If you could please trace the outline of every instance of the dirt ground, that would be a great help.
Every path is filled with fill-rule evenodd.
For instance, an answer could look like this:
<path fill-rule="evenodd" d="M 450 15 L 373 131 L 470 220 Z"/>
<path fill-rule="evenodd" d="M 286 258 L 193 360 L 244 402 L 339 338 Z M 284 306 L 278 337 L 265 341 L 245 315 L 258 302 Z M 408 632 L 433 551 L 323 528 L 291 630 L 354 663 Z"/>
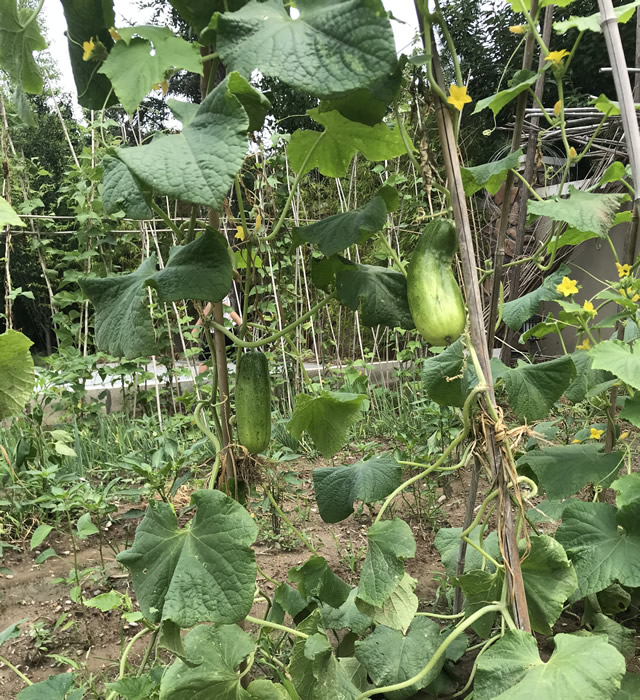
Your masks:
<path fill-rule="evenodd" d="M 20 636 L 4 644 L 0 653 L 33 681 L 40 681 L 52 674 L 73 671 L 76 663 L 91 687 L 102 687 L 105 680 L 113 680 L 117 675 L 121 650 L 141 628 L 135 623 L 123 623 L 120 611 L 103 612 L 72 602 L 69 591 L 73 583 L 51 583 L 57 577 L 68 577 L 74 563 L 70 537 L 53 533 L 42 546 L 31 552 L 27 545 L 20 551 L 6 551 L 1 563 L 12 571 L 12 575 L 0 575 L 0 631 L 22 620 Z M 302 461 L 287 465 L 302 481 L 293 494 L 285 494 L 283 508 L 296 526 L 303 531 L 339 576 L 355 585 L 366 547 L 366 533 L 376 514 L 367 508 L 341 523 L 329 526 L 321 520 L 313 497 L 311 472 L 314 467 L 327 464 L 324 460 Z M 433 543 L 438 527 L 459 526 L 463 523 L 469 471 L 462 470 L 441 486 L 430 488 L 431 515 L 427 523 L 411 517 L 411 503 L 399 501 L 395 512 L 408 520 L 417 542 L 417 556 L 406 563 L 406 571 L 418 581 L 416 592 L 423 609 L 432 610 L 443 568 Z M 268 528 L 269 517 L 259 515 L 259 502 L 255 501 L 250 506 L 262 524 L 267 524 L 254 548 L 259 566 L 269 578 L 286 582 L 289 569 L 303 563 L 309 556 L 308 550 L 288 536 L 279 538 Z M 102 551 L 106 575 L 87 581 L 82 590 L 86 599 L 113 589 L 135 598 L 127 573 L 114 559 L 114 553 L 105 545 Z M 131 546 L 138 520 L 121 519 L 114 513 L 113 522 L 103 535 L 118 551 Z M 98 535 L 79 543 L 78 569 L 94 567 L 102 571 Z M 5 665 L 0 662 L 0 698 L 9 700 L 16 697 L 25 684 Z M 37 566 L 34 559 L 49 545 L 61 555 Z M 58 629 L 45 638 L 33 635 L 33 626 L 42 623 L 51 631 L 58 621 Z M 138 664 L 147 641 L 144 637 L 129 657 L 133 664 Z M 183 487 L 176 496 L 176 509 L 186 506 L 191 494 Z M 258 574 L 258 583 L 265 592 L 272 593 L 275 584 Z M 122 502 L 117 510 L 121 515 L 133 506 Z M 563 618 L 558 624 L 560 632 L 572 622 Z M 487 484 L 481 480 L 480 494 L 486 491 Z M 258 604 L 252 614 L 264 612 Z M 302 511 L 308 519 L 299 519 Z M 476 506 L 483 500 L 479 494 Z M 287 529 L 283 523 L 281 533 Z"/>

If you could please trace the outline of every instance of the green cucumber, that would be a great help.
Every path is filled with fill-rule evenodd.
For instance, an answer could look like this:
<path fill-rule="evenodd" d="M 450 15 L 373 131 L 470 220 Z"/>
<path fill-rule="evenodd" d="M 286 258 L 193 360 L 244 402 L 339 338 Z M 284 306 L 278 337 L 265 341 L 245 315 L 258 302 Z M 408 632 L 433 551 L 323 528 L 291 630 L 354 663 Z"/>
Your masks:
<path fill-rule="evenodd" d="M 267 359 L 264 353 L 256 351 L 242 354 L 238 363 L 236 375 L 235 400 L 236 418 L 238 434 L 238 441 L 252 454 L 257 454 L 266 449 L 269 444 L 271 435 L 271 393 L 269 372 Z"/>
<path fill-rule="evenodd" d="M 409 307 L 417 329 L 427 342 L 433 345 L 446 345 L 455 341 L 463 333 L 466 322 L 466 311 L 463 297 L 452 270 L 452 261 L 458 246 L 457 233 L 453 220 L 437 219 L 428 224 L 421 236 L 410 261 L 407 273 L 407 288 Z"/>

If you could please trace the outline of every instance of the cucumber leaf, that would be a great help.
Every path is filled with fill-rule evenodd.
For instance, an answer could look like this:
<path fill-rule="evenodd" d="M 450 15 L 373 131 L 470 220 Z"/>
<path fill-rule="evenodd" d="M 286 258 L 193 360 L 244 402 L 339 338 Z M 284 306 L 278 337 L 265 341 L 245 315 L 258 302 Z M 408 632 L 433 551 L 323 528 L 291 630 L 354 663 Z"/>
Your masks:
<path fill-rule="evenodd" d="M 256 68 L 264 75 L 272 77 L 319 98 L 343 97 L 346 93 L 371 85 L 374 81 L 387 77 L 396 70 L 397 58 L 391 25 L 380 3 L 369 0 L 351 0 L 345 3 L 340 0 L 297 0 L 296 5 L 299 15 L 295 20 L 291 17 L 280 0 L 252 1 L 236 12 L 215 15 L 212 23 L 217 33 L 217 50 L 228 69 L 240 72 L 248 78 Z"/>
<path fill-rule="evenodd" d="M 133 546 L 118 555 L 117 560 L 130 570 L 137 600 L 146 618 L 156 622 L 169 619 L 181 627 L 189 627 L 201 622 L 210 621 L 219 624 L 231 624 L 246 617 L 252 607 L 256 573 L 255 555 L 251 548 L 259 529 L 243 507 L 220 491 L 196 491 L 192 496 L 192 504 L 196 506 L 196 513 L 188 527 L 180 530 L 174 509 L 166 503 L 151 501 L 144 518 L 138 527 Z"/>
<path fill-rule="evenodd" d="M 495 700 L 499 698 L 552 698 L 556 700 L 573 700 L 577 698 L 607 700 L 615 696 L 625 671 L 624 657 L 603 638 L 595 636 L 587 639 L 564 634 L 554 636 L 555 650 L 546 663 L 539 656 L 536 638 L 521 630 L 510 630 L 479 659 L 474 685 L 474 700 Z"/>
<path fill-rule="evenodd" d="M 347 466 L 317 468 L 313 470 L 314 489 L 320 514 L 324 522 L 335 523 L 344 520 L 354 512 L 354 501 L 369 503 L 383 499 L 402 483 L 402 468 L 391 455 L 381 455 Z"/>

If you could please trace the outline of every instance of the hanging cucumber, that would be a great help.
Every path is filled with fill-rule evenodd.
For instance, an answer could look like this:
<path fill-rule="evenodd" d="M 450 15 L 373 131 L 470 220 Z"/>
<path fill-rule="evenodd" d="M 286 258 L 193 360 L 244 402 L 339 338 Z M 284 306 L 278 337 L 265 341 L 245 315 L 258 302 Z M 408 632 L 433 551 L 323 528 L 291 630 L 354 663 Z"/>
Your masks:
<path fill-rule="evenodd" d="M 238 363 L 236 378 L 235 398 L 236 418 L 239 443 L 245 447 L 250 453 L 255 454 L 263 451 L 269 445 L 271 434 L 271 398 L 270 381 L 267 357 L 261 352 L 256 351 L 242 354 Z"/>
<path fill-rule="evenodd" d="M 410 310 L 417 329 L 422 336 L 432 345 L 445 345 L 454 342 L 464 331 L 466 320 L 466 311 L 463 297 L 452 270 L 452 263 L 458 244 L 457 233 L 454 223 L 450 220 L 436 219 L 428 224 L 421 236 L 409 264 L 407 275 L 408 299 Z"/>

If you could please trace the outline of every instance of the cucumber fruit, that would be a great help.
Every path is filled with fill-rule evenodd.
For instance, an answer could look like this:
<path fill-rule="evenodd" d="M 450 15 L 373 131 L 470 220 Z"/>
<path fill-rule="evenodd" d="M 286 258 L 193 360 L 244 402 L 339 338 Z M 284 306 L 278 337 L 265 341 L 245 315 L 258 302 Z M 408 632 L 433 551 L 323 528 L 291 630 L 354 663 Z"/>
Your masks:
<path fill-rule="evenodd" d="M 446 345 L 455 341 L 464 331 L 466 320 L 466 311 L 463 297 L 452 270 L 452 262 L 458 246 L 457 232 L 453 220 L 437 219 L 428 224 L 422 234 L 410 261 L 407 273 L 407 287 L 409 307 L 417 329 L 427 342 L 433 345 Z"/>
<path fill-rule="evenodd" d="M 236 420 L 238 433 L 238 442 L 254 455 L 266 449 L 269 444 L 271 435 L 271 395 L 269 371 L 267 357 L 261 352 L 256 351 L 242 354 L 238 363 L 236 376 L 235 399 Z"/>

